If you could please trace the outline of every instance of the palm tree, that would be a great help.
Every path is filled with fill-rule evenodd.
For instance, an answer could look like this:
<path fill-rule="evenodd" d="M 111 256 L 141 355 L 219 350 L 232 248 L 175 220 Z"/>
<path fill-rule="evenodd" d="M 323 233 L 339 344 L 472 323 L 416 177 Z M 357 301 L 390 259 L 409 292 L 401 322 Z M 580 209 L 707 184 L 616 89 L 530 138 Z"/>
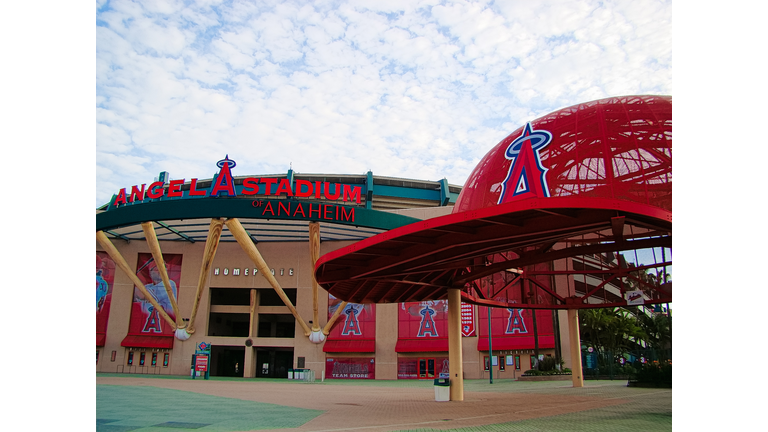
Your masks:
<path fill-rule="evenodd" d="M 642 313 L 637 316 L 639 325 L 644 331 L 647 336 L 646 342 L 650 348 L 657 350 L 662 350 L 671 348 L 672 338 L 671 317 L 667 315 L 657 314 L 649 315 Z"/>
<path fill-rule="evenodd" d="M 582 337 L 582 343 L 592 346 L 597 350 L 598 358 L 602 359 L 601 363 L 612 363 L 625 352 L 634 350 L 640 347 L 641 341 L 647 339 L 647 335 L 634 316 L 630 311 L 624 308 L 601 308 L 583 311 L 580 329 Z M 611 359 L 605 358 L 610 351 Z"/>

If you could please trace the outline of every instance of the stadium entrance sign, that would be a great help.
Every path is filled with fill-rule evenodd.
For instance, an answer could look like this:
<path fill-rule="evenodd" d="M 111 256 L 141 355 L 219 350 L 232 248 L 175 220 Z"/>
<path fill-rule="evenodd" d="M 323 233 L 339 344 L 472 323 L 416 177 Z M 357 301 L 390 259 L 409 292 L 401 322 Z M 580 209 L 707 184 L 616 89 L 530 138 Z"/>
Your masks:
<path fill-rule="evenodd" d="M 341 222 L 355 222 L 355 208 L 330 204 L 301 202 L 285 200 L 254 200 L 251 205 L 256 208 L 261 218 L 296 219 L 323 220 Z"/>
<path fill-rule="evenodd" d="M 261 178 L 248 177 L 243 180 L 241 187 L 236 188 L 230 170 L 237 165 L 234 160 L 229 160 L 227 155 L 224 160 L 220 160 L 217 165 L 220 169 L 219 173 L 212 182 L 209 188 L 203 189 L 198 189 L 198 179 L 192 177 L 188 191 L 182 191 L 182 186 L 186 180 L 171 180 L 165 188 L 165 181 L 156 181 L 148 186 L 145 184 L 132 186 L 129 193 L 127 188 L 121 188 L 112 204 L 116 207 L 122 204 L 138 202 L 148 199 L 159 199 L 163 197 L 178 198 L 211 197 L 227 196 L 234 197 L 238 195 L 237 188 L 242 195 L 254 195 L 298 197 L 314 197 L 320 199 L 335 201 L 339 200 L 361 202 L 361 187 L 316 181 L 296 180 L 294 185 L 288 178 Z M 304 207 L 300 205 L 294 211 L 303 211 Z M 269 211 L 268 205 L 263 211 Z M 327 211 L 323 209 L 323 216 Z"/>

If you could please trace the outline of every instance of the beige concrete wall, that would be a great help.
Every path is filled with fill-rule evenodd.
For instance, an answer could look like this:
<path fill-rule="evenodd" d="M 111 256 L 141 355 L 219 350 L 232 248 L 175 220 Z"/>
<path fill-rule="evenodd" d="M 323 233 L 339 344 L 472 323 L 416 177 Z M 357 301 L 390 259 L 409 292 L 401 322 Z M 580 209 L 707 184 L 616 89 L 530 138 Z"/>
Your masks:
<path fill-rule="evenodd" d="M 225 241 L 220 243 L 202 294 L 195 325 L 196 331 L 188 341 L 175 340 L 168 367 L 162 367 L 162 351 L 158 351 L 158 367 L 132 368 L 134 373 L 189 375 L 191 360 L 197 345 L 203 341 L 218 346 L 244 347 L 248 337 L 208 336 L 208 320 L 210 308 L 210 288 L 272 289 L 269 283 L 261 274 L 253 272 L 255 266 L 235 241 Z M 285 242 L 279 243 L 261 242 L 256 245 L 268 266 L 275 269 L 275 278 L 283 288 L 297 288 L 296 309 L 305 322 L 313 320 L 312 275 L 313 269 L 308 242 Z M 128 331 L 133 293 L 133 282 L 117 268 L 112 289 L 112 299 L 105 347 L 97 348 L 100 352 L 96 370 L 100 372 L 125 372 L 128 349 L 120 346 Z M 163 254 L 183 254 L 181 279 L 178 289 L 178 302 L 182 318 L 190 318 L 195 297 L 205 242 L 160 241 Z M 397 361 L 399 356 L 396 352 L 398 311 L 396 304 L 381 304 L 376 306 L 376 379 L 397 379 Z M 314 370 L 318 379 L 322 376 L 327 356 L 322 350 L 322 344 L 313 344 L 305 337 L 301 325 L 295 323 L 295 338 L 258 338 L 257 331 L 258 313 L 290 313 L 286 306 L 260 307 L 257 311 L 253 328 L 253 346 L 290 347 L 294 349 L 294 369 L 299 356 L 305 358 L 305 367 Z M 462 338 L 465 377 L 469 379 L 487 378 L 488 373 L 483 371 L 483 354 L 477 351 L 478 337 Z M 139 253 L 151 253 L 144 241 L 126 242 L 115 238 L 114 243 L 130 267 L 135 269 Z M 395 212 L 421 218 L 428 218 L 449 214 L 452 207 L 401 210 Z M 321 288 L 318 294 L 318 321 L 322 328 L 327 321 L 328 294 Z M 243 365 L 245 376 L 254 376 L 256 366 L 254 348 L 246 348 L 246 359 Z M 353 242 L 321 242 L 320 256 L 347 245 Z M 567 335 L 567 320 L 561 318 L 561 334 Z M 513 378 L 514 369 L 507 369 L 500 378 Z M 147 350 L 147 365 L 153 350 Z M 111 351 L 116 352 L 115 361 L 111 361 Z M 567 359 L 567 350 L 564 346 L 563 357 Z M 234 269 L 239 269 L 240 275 L 234 275 Z M 139 349 L 134 363 L 138 364 Z M 367 357 L 371 355 L 366 353 L 358 356 Z M 97 251 L 104 250 L 97 244 Z M 560 338 L 567 344 L 567 337 Z M 219 275 L 213 275 L 218 267 Z M 355 353 L 344 357 L 356 357 Z M 226 226 L 223 234 L 228 235 Z M 447 352 L 439 355 L 447 357 Z"/>

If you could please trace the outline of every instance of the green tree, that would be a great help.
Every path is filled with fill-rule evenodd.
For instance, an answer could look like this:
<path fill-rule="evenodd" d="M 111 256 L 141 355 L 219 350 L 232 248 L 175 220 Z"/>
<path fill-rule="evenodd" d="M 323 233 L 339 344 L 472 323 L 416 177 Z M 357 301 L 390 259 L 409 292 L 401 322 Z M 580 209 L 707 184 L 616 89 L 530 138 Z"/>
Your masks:
<path fill-rule="evenodd" d="M 646 336 L 645 341 L 648 347 L 653 349 L 660 350 L 671 348 L 672 340 L 672 329 L 671 316 L 660 314 L 654 314 L 650 315 L 643 313 L 637 315 L 638 325 L 642 328 Z"/>
<path fill-rule="evenodd" d="M 580 328 L 582 343 L 594 347 L 597 351 L 600 358 L 604 357 L 608 352 L 612 353 L 612 361 L 625 352 L 641 347 L 640 341 L 645 340 L 647 336 L 635 317 L 630 311 L 624 308 L 600 308 L 585 310 L 580 313 L 581 321 Z"/>

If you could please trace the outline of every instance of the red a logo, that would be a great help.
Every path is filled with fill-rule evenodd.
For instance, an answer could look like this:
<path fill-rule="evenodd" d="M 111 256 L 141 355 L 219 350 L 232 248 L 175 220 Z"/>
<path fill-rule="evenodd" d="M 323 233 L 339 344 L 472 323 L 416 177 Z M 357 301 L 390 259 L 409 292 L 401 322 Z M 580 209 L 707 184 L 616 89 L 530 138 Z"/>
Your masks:
<path fill-rule="evenodd" d="M 354 307 L 353 305 L 349 304 L 343 312 L 346 316 L 345 322 L 341 334 L 344 335 L 355 335 L 359 336 L 362 335 L 357 315 L 360 313 L 360 309 Z"/>
<path fill-rule="evenodd" d="M 419 313 L 422 317 L 417 335 L 417 337 L 425 337 L 428 335 L 431 337 L 439 337 L 435 324 L 433 317 L 436 313 L 436 311 L 428 306 L 423 307 Z"/>
<path fill-rule="evenodd" d="M 157 310 L 151 306 L 149 308 L 150 313 L 146 321 L 142 332 L 149 332 L 162 333 L 162 331 L 159 314 Z"/>
<path fill-rule="evenodd" d="M 510 315 L 508 319 L 508 325 L 505 334 L 524 333 L 522 334 L 528 333 L 522 315 L 523 309 L 516 309 L 508 308 Z"/>

